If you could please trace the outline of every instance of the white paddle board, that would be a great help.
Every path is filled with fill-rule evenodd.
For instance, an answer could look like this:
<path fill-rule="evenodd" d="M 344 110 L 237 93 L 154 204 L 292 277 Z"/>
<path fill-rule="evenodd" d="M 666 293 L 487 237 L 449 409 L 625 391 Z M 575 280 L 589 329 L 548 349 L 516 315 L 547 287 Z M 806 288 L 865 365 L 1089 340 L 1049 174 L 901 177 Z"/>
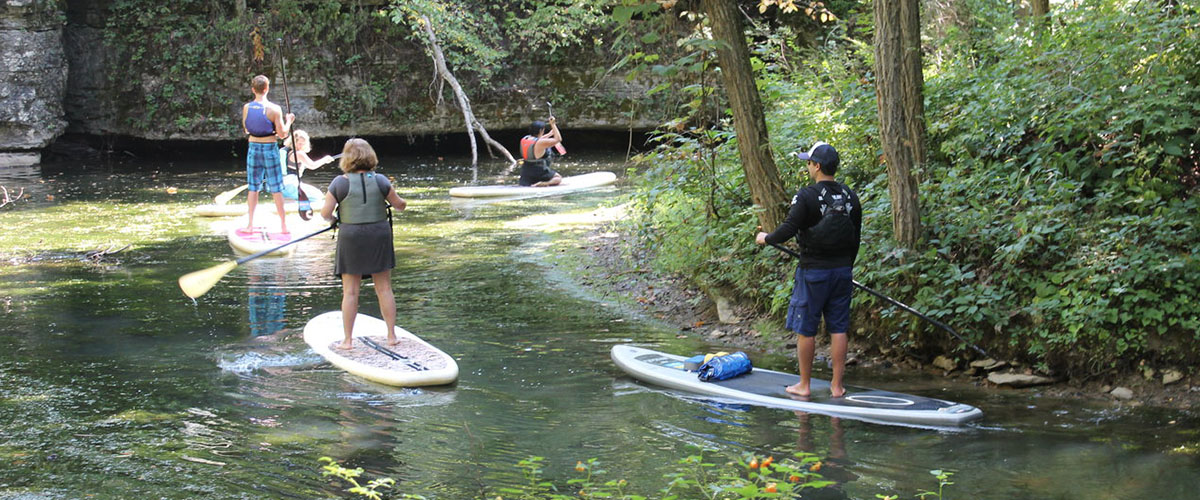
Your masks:
<path fill-rule="evenodd" d="M 804 398 L 787 393 L 784 388 L 799 381 L 799 375 L 755 368 L 750 373 L 722 381 L 700 381 L 696 372 L 684 370 L 684 357 L 629 345 L 615 345 L 611 350 L 611 359 L 623 370 L 638 380 L 679 390 L 770 407 L 861 419 L 876 422 L 939 426 L 957 426 L 982 417 L 982 411 L 974 406 L 936 399 L 893 392 L 848 386 L 843 397 L 835 398 L 830 395 L 828 381 L 811 379 L 812 396 Z"/>
<path fill-rule="evenodd" d="M 508 197 L 535 195 L 547 195 L 563 193 L 613 184 L 616 180 L 616 176 L 613 172 L 601 171 L 576 176 L 564 177 L 560 184 L 554 186 L 536 187 L 528 186 L 506 185 L 462 186 L 449 189 L 449 193 L 451 197 L 474 198 Z"/>
<path fill-rule="evenodd" d="M 242 224 L 236 224 L 228 230 L 227 237 L 231 248 L 239 253 L 248 255 L 274 248 L 289 242 L 298 234 L 294 232 L 282 233 L 264 226 L 258 226 L 248 229 Z M 290 245 L 268 254 L 268 256 L 288 256 L 294 253 L 297 245 Z"/>
<path fill-rule="evenodd" d="M 332 364 L 354 375 L 382 384 L 405 387 L 448 384 L 454 382 L 458 375 L 458 365 L 452 357 L 399 326 L 395 327 L 397 345 L 388 345 L 386 339 L 386 323 L 381 319 L 362 314 L 357 315 L 352 332 L 353 350 L 340 350 L 335 347 L 345 339 L 341 311 L 331 311 L 314 317 L 306 324 L 303 334 L 305 342 L 315 351 Z"/>
<path fill-rule="evenodd" d="M 223 205 L 211 204 L 200 205 L 195 208 L 195 214 L 199 216 L 214 217 L 231 217 L 248 214 L 248 204 L 244 203 L 227 204 Z M 301 183 L 300 187 L 309 199 L 312 209 L 318 213 L 323 206 L 325 199 L 324 193 L 318 188 L 309 184 Z M 277 211 L 271 193 L 260 192 L 257 206 L 259 210 L 273 214 Z M 299 201 L 295 200 L 285 200 L 284 207 L 286 213 L 293 213 L 298 212 Z M 239 195 L 240 199 L 245 200 L 245 195 Z"/>

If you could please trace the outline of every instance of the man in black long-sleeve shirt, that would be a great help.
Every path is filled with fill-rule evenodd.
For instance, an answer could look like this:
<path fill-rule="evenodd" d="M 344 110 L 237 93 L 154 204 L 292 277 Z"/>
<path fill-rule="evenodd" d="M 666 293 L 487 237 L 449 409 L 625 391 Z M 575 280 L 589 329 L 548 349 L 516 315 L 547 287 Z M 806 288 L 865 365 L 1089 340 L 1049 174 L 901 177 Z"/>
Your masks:
<path fill-rule="evenodd" d="M 838 152 L 828 144 L 819 141 L 807 152 L 793 153 L 796 157 L 807 161 L 808 174 L 816 183 L 799 190 L 793 199 L 787 218 L 772 233 L 759 232 L 756 237 L 757 244 L 777 244 L 795 236 L 801 248 L 801 258 L 795 273 L 794 286 L 787 317 L 787 328 L 798 333 L 797 348 L 800 382 L 786 388 L 787 392 L 806 397 L 811 394 L 810 385 L 816 335 L 823 315 L 831 340 L 833 372 L 830 388 L 833 397 L 842 397 L 845 392 L 843 381 L 847 349 L 852 285 L 852 273 L 860 240 L 862 212 L 861 204 L 856 194 L 834 178 L 839 162 Z"/>

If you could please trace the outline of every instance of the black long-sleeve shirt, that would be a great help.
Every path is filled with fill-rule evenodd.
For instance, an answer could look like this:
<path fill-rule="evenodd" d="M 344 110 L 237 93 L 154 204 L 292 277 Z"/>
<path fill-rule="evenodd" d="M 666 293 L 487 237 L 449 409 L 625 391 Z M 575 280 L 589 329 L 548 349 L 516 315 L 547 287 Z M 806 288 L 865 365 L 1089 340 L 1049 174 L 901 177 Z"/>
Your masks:
<path fill-rule="evenodd" d="M 778 244 L 795 236 L 802 249 L 800 265 L 807 268 L 827 269 L 853 266 L 856 259 L 861 236 L 862 206 L 856 194 L 846 186 L 833 181 L 823 181 L 801 188 L 793 198 L 787 217 L 777 228 L 765 237 L 767 244 Z M 850 215 L 855 231 L 855 240 L 851 250 L 826 254 L 808 249 L 803 240 L 805 230 L 817 224 L 821 218 L 819 195 L 823 187 L 829 193 L 837 193 L 844 189 L 848 195 L 852 206 Z"/>

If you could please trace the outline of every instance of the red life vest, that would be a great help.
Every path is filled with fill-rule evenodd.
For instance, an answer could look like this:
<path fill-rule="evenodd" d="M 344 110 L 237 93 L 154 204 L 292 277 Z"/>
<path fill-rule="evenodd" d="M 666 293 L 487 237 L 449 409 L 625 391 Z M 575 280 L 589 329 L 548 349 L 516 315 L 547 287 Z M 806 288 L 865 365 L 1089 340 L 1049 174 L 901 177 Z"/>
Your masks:
<path fill-rule="evenodd" d="M 522 159 L 529 160 L 536 159 L 534 146 L 537 144 L 538 138 L 531 135 L 527 135 L 521 139 L 520 144 Z"/>

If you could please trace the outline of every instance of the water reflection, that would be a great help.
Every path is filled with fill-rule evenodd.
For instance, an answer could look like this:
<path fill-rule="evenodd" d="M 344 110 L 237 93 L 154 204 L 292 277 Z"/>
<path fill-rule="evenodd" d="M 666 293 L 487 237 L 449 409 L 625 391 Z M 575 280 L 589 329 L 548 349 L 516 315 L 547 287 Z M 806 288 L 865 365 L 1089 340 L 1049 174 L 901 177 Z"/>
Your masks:
<path fill-rule="evenodd" d="M 307 239 L 289 259 L 258 259 L 237 267 L 195 305 L 177 290 L 177 277 L 232 257 L 223 233 L 190 212 L 244 176 L 244 164 L 222 160 L 170 165 L 147 162 L 130 168 L 0 171 L 0 183 L 41 190 L 18 210 L 0 210 L 4 254 L 67 252 L 134 243 L 118 267 L 87 266 L 75 260 L 38 260 L 0 265 L 0 461 L 0 494 L 71 498 L 326 498 L 343 493 L 320 475 L 318 457 L 326 454 L 373 477 L 396 477 L 409 492 L 439 498 L 496 498 L 496 488 L 527 484 L 515 462 L 533 455 L 546 457 L 546 478 L 563 487 L 576 461 L 597 458 L 613 479 L 628 479 L 636 493 L 654 495 L 665 483 L 663 476 L 693 445 L 716 450 L 725 458 L 748 452 L 784 455 L 805 450 L 823 457 L 820 474 L 839 483 L 829 494 L 859 499 L 894 493 L 906 498 L 936 486 L 929 469 L 957 468 L 951 498 L 1189 498 L 1200 489 L 1200 464 L 1179 449 L 1196 449 L 1200 425 L 1193 414 L 1044 398 L 1033 392 L 997 392 L 918 373 L 856 372 L 864 385 L 967 402 L 985 409 L 986 423 L 956 433 L 899 427 L 736 404 L 720 404 L 632 382 L 608 358 L 612 344 L 643 342 L 671 352 L 705 351 L 701 340 L 677 338 L 678 330 L 619 305 L 618 297 L 594 297 L 556 269 L 543 231 L 555 214 L 585 212 L 611 202 L 619 190 L 485 204 L 461 212 L 446 195 L 447 188 L 473 180 L 460 158 L 438 163 L 382 158 L 412 207 L 397 223 L 397 267 L 393 275 L 400 323 L 456 358 L 462 368 L 458 384 L 443 388 L 399 389 L 369 384 L 324 362 L 297 335 L 309 318 L 338 307 L 341 289 L 332 271 L 333 237 Z M 625 170 L 619 160 L 576 161 L 562 163 L 564 174 Z M 334 173 L 317 171 L 308 182 L 324 188 Z M 503 166 L 480 166 L 479 179 L 491 179 Z M 190 461 L 183 456 L 225 463 L 223 467 Z"/>
<path fill-rule="evenodd" d="M 286 324 L 285 318 L 287 293 L 282 289 L 264 283 L 266 277 L 256 274 L 251 274 L 248 278 L 248 295 L 247 302 L 248 322 L 251 332 L 251 336 L 256 338 L 272 335 L 282 330 Z M 279 281 L 280 275 L 276 274 L 275 281 Z"/>

